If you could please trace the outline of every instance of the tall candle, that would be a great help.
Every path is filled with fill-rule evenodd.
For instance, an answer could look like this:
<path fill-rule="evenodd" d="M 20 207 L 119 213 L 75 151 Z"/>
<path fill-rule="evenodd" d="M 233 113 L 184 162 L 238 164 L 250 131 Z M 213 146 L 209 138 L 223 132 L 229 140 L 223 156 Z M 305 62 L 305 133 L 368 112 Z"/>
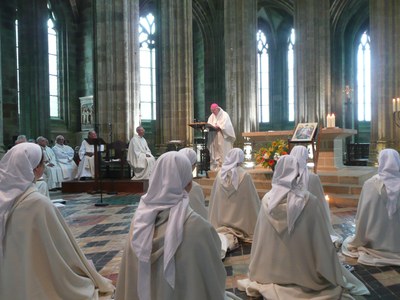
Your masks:
<path fill-rule="evenodd" d="M 396 110 L 396 100 L 397 99 L 393 98 L 393 112 L 397 111 Z"/>
<path fill-rule="evenodd" d="M 325 125 L 329 128 L 331 124 L 331 118 L 330 114 L 327 114 L 327 120 L 326 124 L 328 125 Z"/>
<path fill-rule="evenodd" d="M 397 98 L 396 109 L 395 111 L 397 111 L 395 112 L 399 111 L 400 107 L 400 98 Z"/>
<path fill-rule="evenodd" d="M 332 114 L 331 119 L 332 117 L 332 122 L 331 126 L 334 127 L 335 127 L 335 114 Z"/>

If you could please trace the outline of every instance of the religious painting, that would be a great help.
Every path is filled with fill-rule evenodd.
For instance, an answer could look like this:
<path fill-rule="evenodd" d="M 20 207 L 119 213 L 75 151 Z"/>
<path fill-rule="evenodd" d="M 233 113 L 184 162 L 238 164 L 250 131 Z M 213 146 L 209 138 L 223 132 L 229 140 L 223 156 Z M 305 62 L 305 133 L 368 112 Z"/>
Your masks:
<path fill-rule="evenodd" d="M 300 123 L 297 125 L 291 140 L 292 141 L 305 142 L 309 142 L 313 140 L 315 135 L 318 124 L 319 123 Z"/>

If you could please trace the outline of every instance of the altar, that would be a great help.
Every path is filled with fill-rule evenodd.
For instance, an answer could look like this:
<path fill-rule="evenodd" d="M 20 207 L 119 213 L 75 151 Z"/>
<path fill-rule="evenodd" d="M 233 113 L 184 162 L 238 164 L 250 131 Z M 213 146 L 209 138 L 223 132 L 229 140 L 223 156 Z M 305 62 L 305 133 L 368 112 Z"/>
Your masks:
<path fill-rule="evenodd" d="M 319 142 L 318 149 L 319 153 L 318 158 L 318 170 L 326 171 L 339 169 L 344 166 L 343 161 L 344 138 L 357 134 L 357 130 L 334 127 L 331 127 L 319 129 L 317 141 Z M 242 136 L 254 144 L 271 142 L 278 139 L 289 140 L 293 134 L 293 130 L 286 130 L 284 131 L 276 131 L 254 132 L 243 132 Z"/>

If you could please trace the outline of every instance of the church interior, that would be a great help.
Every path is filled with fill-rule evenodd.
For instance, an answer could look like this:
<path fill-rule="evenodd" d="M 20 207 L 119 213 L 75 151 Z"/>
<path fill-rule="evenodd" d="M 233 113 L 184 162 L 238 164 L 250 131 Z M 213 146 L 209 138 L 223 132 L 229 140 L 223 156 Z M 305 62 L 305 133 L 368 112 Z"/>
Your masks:
<path fill-rule="evenodd" d="M 134 184 L 130 180 L 130 169 L 125 157 L 116 157 L 115 144 L 127 146 L 140 124 L 145 129 L 147 142 L 154 156 L 183 147 L 191 147 L 199 152 L 200 171 L 208 169 L 203 162 L 206 138 L 203 131 L 192 124 L 207 121 L 212 103 L 218 103 L 230 116 L 236 135 L 234 146 L 245 150 L 247 163 L 261 198 L 271 187 L 271 170 L 255 165 L 255 153 L 264 145 L 278 139 L 289 140 L 300 124 L 316 124 L 317 132 L 308 143 L 316 151 L 313 155 L 314 171 L 320 176 L 331 211 L 332 225 L 344 238 L 354 233 L 354 220 L 362 184 L 377 172 L 377 159 L 380 150 L 387 148 L 400 149 L 400 45 L 400 2 L 396 0 L 121 0 L 106 1 L 85 0 L 12 0 L 0 2 L 0 158 L 14 145 L 18 136 L 25 135 L 30 142 L 43 135 L 53 147 L 58 135 L 64 136 L 67 144 L 75 150 L 93 129 L 106 142 L 106 152 L 102 154 L 103 163 L 95 180 L 63 182 L 61 188 L 50 191 L 51 200 L 60 199 L 66 203 L 59 208 L 80 246 L 102 275 L 116 282 L 124 243 L 141 194 L 148 188 L 146 181 Z M 354 267 L 353 273 L 370 289 L 371 296 L 356 296 L 355 299 L 398 299 L 400 295 L 400 267 L 366 267 L 337 252 L 341 261 Z M 251 244 L 241 244 L 239 248 L 227 254 L 224 263 L 227 274 L 226 289 L 246 300 L 246 294 L 236 289 L 236 280 L 245 277 L 248 268 Z M 203 187 L 207 202 L 215 174 L 194 178 Z M 89 189 L 101 189 L 100 193 L 87 193 Z M 118 164 L 110 164 L 113 158 L 121 159 Z M 94 206 L 102 200 L 109 206 Z"/>

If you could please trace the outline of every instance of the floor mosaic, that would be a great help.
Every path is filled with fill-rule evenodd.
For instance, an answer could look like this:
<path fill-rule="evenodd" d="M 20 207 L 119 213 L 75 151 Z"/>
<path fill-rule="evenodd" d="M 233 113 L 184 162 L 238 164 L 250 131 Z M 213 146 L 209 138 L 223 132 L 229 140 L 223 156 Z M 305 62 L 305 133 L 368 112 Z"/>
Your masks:
<path fill-rule="evenodd" d="M 59 208 L 77 241 L 88 259 L 92 260 L 97 270 L 104 276 L 111 279 L 116 284 L 120 262 L 127 235 L 129 231 L 131 219 L 137 207 L 140 196 L 127 194 L 109 195 L 92 195 L 84 193 L 76 194 L 62 194 L 58 192 L 51 192 L 51 199 L 66 199 L 66 205 Z M 400 299 L 400 267 L 370 267 L 357 264 L 355 260 L 345 257 L 338 253 L 340 260 L 344 263 L 354 266 L 354 275 L 364 282 L 371 292 L 370 296 L 359 296 L 355 299 Z M 246 277 L 250 256 L 251 244 L 242 244 L 239 248 L 228 254 L 224 261 L 227 274 L 226 288 L 243 299 L 255 299 L 247 297 L 244 293 L 237 290 L 236 285 L 236 280 Z M 333 226 L 344 238 L 354 233 L 354 224 L 355 208 L 331 208 Z M 101 199 L 109 206 L 94 206 Z"/>

